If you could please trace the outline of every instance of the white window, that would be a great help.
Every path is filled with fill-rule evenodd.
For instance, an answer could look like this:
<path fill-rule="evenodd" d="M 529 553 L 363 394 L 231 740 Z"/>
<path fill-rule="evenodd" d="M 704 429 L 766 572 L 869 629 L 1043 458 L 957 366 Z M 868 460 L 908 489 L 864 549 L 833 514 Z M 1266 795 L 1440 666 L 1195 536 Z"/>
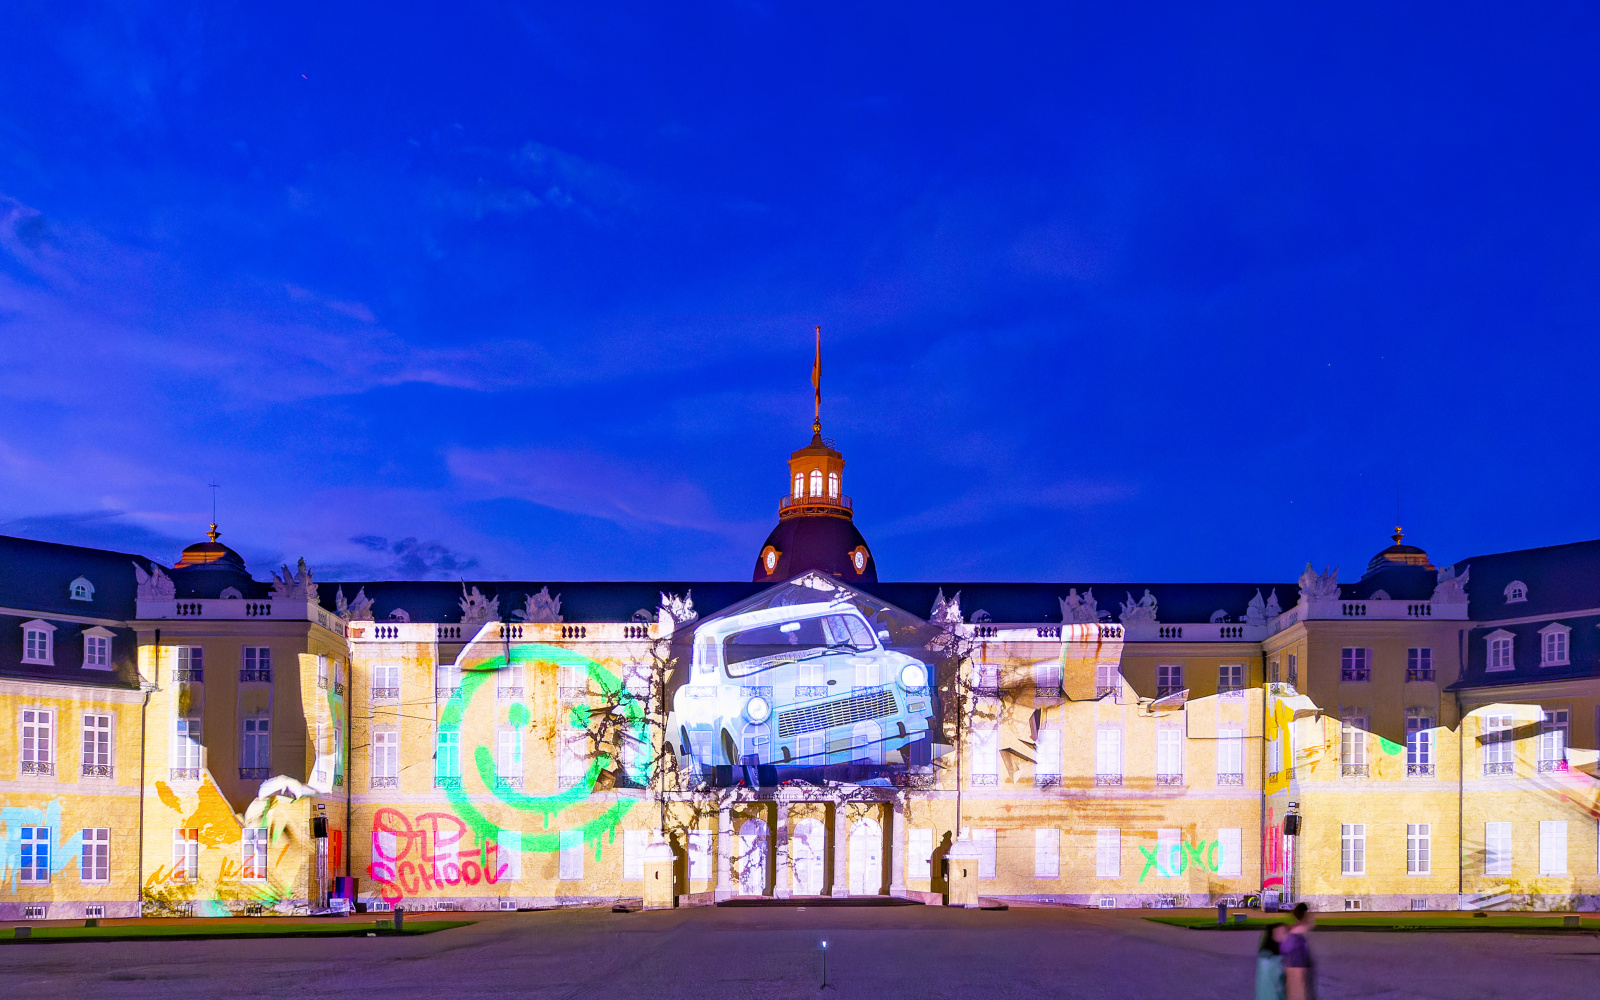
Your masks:
<path fill-rule="evenodd" d="M 1423 710 L 1413 708 L 1407 710 L 1406 722 L 1407 772 L 1409 776 L 1420 776 L 1434 774 L 1434 719 Z"/>
<path fill-rule="evenodd" d="M 1037 828 L 1035 832 L 1034 871 L 1035 878 L 1055 879 L 1060 877 L 1059 850 L 1059 829 Z"/>
<path fill-rule="evenodd" d="M 1483 718 L 1482 756 L 1485 775 L 1508 775 L 1514 773 L 1514 717 L 1510 715 L 1490 715 Z"/>
<path fill-rule="evenodd" d="M 386 731 L 380 730 L 373 733 L 371 764 L 372 775 L 375 780 L 374 787 L 397 787 L 398 767 L 398 732 L 392 730 Z M 383 783 L 377 784 L 380 779 Z"/>
<path fill-rule="evenodd" d="M 53 634 L 57 627 L 40 619 L 23 623 L 24 652 L 22 662 L 32 664 L 53 665 Z"/>
<path fill-rule="evenodd" d="M 931 859 L 933 847 L 933 830 L 929 828 L 914 828 L 909 830 L 909 838 L 907 854 L 908 864 L 907 877 L 911 879 L 931 879 Z"/>
<path fill-rule="evenodd" d="M 1242 693 L 1244 685 L 1244 664 L 1221 664 L 1219 668 L 1218 690 L 1221 695 L 1232 695 Z"/>
<path fill-rule="evenodd" d="M 1099 829 L 1096 838 L 1096 864 L 1097 878 L 1120 878 L 1120 829 Z"/>
<path fill-rule="evenodd" d="M 1058 778 L 1061 773 L 1062 747 L 1062 732 L 1057 729 L 1041 729 L 1037 734 L 1036 751 L 1037 755 L 1036 774 L 1048 778 Z"/>
<path fill-rule="evenodd" d="M 102 627 L 97 626 L 86 630 L 83 634 L 84 650 L 83 669 L 112 670 L 111 645 L 114 633 Z"/>
<path fill-rule="evenodd" d="M 511 779 L 520 780 L 523 775 L 523 742 L 521 730 L 503 729 L 497 733 L 497 777 L 501 779 Z"/>
<path fill-rule="evenodd" d="M 1485 824 L 1485 875 L 1510 875 L 1512 871 L 1512 843 L 1511 838 L 1512 824 L 1508 822 L 1490 822 Z"/>
<path fill-rule="evenodd" d="M 204 648 L 197 646 L 180 646 L 175 649 L 178 657 L 175 680 L 179 682 L 204 682 Z"/>
<path fill-rule="evenodd" d="M 1543 712 L 1538 748 L 1538 771 L 1543 772 L 1555 772 L 1567 770 L 1566 752 L 1569 742 L 1570 712 L 1566 709 L 1550 709 Z"/>
<path fill-rule="evenodd" d="M 1420 682 L 1434 680 L 1434 671 L 1431 647 L 1412 647 L 1407 650 L 1407 681 Z"/>
<path fill-rule="evenodd" d="M 173 749 L 171 767 L 187 772 L 197 772 L 201 765 L 201 720 L 197 718 L 180 718 L 175 720 Z M 199 773 L 184 773 L 174 777 L 197 778 Z"/>
<path fill-rule="evenodd" d="M 1183 687 L 1183 668 L 1181 664 L 1162 664 L 1157 666 L 1157 697 L 1164 697 L 1179 692 Z"/>
<path fill-rule="evenodd" d="M 1219 853 L 1217 875 L 1225 877 L 1239 877 L 1242 873 L 1242 828 L 1224 828 L 1218 830 L 1218 849 Z"/>
<path fill-rule="evenodd" d="M 1217 784 L 1243 785 L 1244 736 L 1242 728 L 1224 728 L 1219 730 L 1219 738 L 1217 742 Z"/>
<path fill-rule="evenodd" d="M 1000 687 L 1000 665 L 995 663 L 980 663 L 976 665 L 975 683 L 977 695 L 992 697 L 997 695 Z"/>
<path fill-rule="evenodd" d="M 1512 603 L 1523 602 L 1527 600 L 1528 589 L 1526 584 L 1519 580 L 1514 580 L 1505 587 L 1503 591 L 1506 603 Z"/>
<path fill-rule="evenodd" d="M 1488 656 L 1487 671 L 1509 671 L 1514 669 L 1514 634 L 1504 630 L 1497 630 L 1486 637 Z"/>
<path fill-rule="evenodd" d="M 1341 650 L 1341 681 L 1350 682 L 1370 681 L 1372 658 L 1372 649 L 1357 647 L 1348 647 Z"/>
<path fill-rule="evenodd" d="M 1288 663 L 1287 682 L 1292 686 L 1298 685 L 1298 654 L 1289 654 L 1287 658 Z"/>
<path fill-rule="evenodd" d="M 242 830 L 241 849 L 241 877 L 248 881 L 264 881 L 267 877 L 269 836 L 266 828 L 246 828 Z"/>
<path fill-rule="evenodd" d="M 840 482 L 839 475 L 835 472 L 828 473 L 828 496 L 831 498 L 837 498 L 840 494 Z"/>
<path fill-rule="evenodd" d="M 820 497 L 823 493 L 823 476 L 821 470 L 812 470 L 810 474 L 810 495 L 814 497 Z"/>
<path fill-rule="evenodd" d="M 1366 747 L 1367 742 L 1368 720 L 1364 710 L 1346 710 L 1342 713 L 1340 735 L 1340 755 L 1342 772 L 1346 774 L 1359 774 L 1367 765 Z"/>
<path fill-rule="evenodd" d="M 1118 664 L 1113 662 L 1096 662 L 1096 698 L 1111 697 L 1114 702 L 1121 702 L 1120 694 L 1121 676 Z"/>
<path fill-rule="evenodd" d="M 272 659 L 270 647 L 246 646 L 242 648 L 241 672 L 240 682 L 271 682 Z"/>
<path fill-rule="evenodd" d="M 1159 728 L 1157 732 L 1157 783 L 1181 783 L 1183 774 L 1183 753 L 1184 731 L 1176 728 Z"/>
<path fill-rule="evenodd" d="M 521 663 L 511 663 L 497 673 L 496 678 L 496 696 L 505 699 L 521 698 L 524 687 L 524 669 Z"/>
<path fill-rule="evenodd" d="M 1429 875 L 1431 871 L 1431 823 L 1413 823 L 1407 825 L 1407 875 Z"/>
<path fill-rule="evenodd" d="M 621 735 L 622 766 L 624 774 L 629 781 L 640 784 L 648 782 L 649 754 L 648 736 L 629 729 Z M 766 743 L 764 736 L 766 731 L 763 728 L 760 743 Z"/>
<path fill-rule="evenodd" d="M 1541 666 L 1557 666 L 1569 664 L 1569 643 L 1570 627 L 1552 622 L 1540 629 L 1541 641 Z"/>
<path fill-rule="evenodd" d="M 979 879 L 996 879 L 996 831 L 992 829 L 973 829 L 972 833 L 974 841 L 979 851 L 979 866 L 978 875 Z"/>
<path fill-rule="evenodd" d="M 81 575 L 69 584 L 69 591 L 70 599 L 80 601 L 92 601 L 95 588 L 91 581 Z"/>
<path fill-rule="evenodd" d="M 563 881 L 578 881 L 583 879 L 585 842 L 582 830 L 562 830 L 559 835 L 559 879 Z"/>
<path fill-rule="evenodd" d="M 1042 695 L 1050 695 L 1060 691 L 1062 680 L 1062 662 L 1057 659 L 1037 661 L 1033 666 L 1034 683 L 1038 693 Z"/>
<path fill-rule="evenodd" d="M 21 774 L 51 775 L 55 774 L 55 763 L 53 731 L 54 713 L 50 710 L 26 708 L 22 711 L 22 747 Z"/>
<path fill-rule="evenodd" d="M 627 693 L 635 698 L 640 699 L 648 697 L 652 688 L 652 676 L 650 664 L 644 663 L 636 663 L 629 666 L 624 676 L 624 688 Z"/>
<path fill-rule="evenodd" d="M 624 834 L 622 879 L 626 881 L 640 881 L 644 879 L 643 861 L 649 832 L 645 830 L 625 830 Z"/>
<path fill-rule="evenodd" d="M 21 826 L 19 837 L 20 846 L 19 863 L 20 882 L 38 884 L 48 883 L 50 879 L 52 838 L 50 828 L 45 826 Z"/>
<path fill-rule="evenodd" d="M 1366 825 L 1362 823 L 1341 825 L 1341 873 L 1348 876 L 1364 876 L 1366 872 Z"/>
<path fill-rule="evenodd" d="M 458 692 L 461 684 L 461 673 L 459 668 L 453 664 L 442 664 L 436 665 L 435 674 L 436 699 L 441 700 L 450 698 Z"/>
<path fill-rule="evenodd" d="M 688 878 L 693 881 L 704 881 L 711 879 L 711 835 L 709 831 L 691 831 L 688 836 Z"/>
<path fill-rule="evenodd" d="M 1120 784 L 1123 771 L 1122 746 L 1122 729 L 1109 727 L 1096 730 L 1096 767 L 1097 783 L 1102 783 L 1101 778 L 1117 778 L 1115 783 Z"/>
<path fill-rule="evenodd" d="M 1541 821 L 1539 826 L 1540 838 L 1540 853 L 1539 857 L 1540 875 L 1548 876 L 1567 875 L 1567 823 L 1563 821 Z"/>
<path fill-rule="evenodd" d="M 972 762 L 973 784 L 997 784 L 999 758 L 999 729 L 975 729 L 971 731 L 972 743 Z"/>
<path fill-rule="evenodd" d="M 198 868 L 199 830 L 178 828 L 173 831 L 172 873 L 171 878 L 176 881 L 192 881 L 197 878 Z"/>
<path fill-rule="evenodd" d="M 519 882 L 522 878 L 522 833 L 517 830 L 507 830 L 503 829 L 498 831 L 495 841 L 497 856 L 493 862 L 500 873 L 496 881 Z"/>
<path fill-rule="evenodd" d="M 447 782 L 459 781 L 461 775 L 460 766 L 460 735 L 458 729 L 441 727 L 437 735 L 435 762 L 435 772 L 436 782 L 441 781 Z"/>
<path fill-rule="evenodd" d="M 1181 831 L 1176 828 L 1162 828 L 1157 831 L 1156 873 L 1158 877 L 1169 878 L 1178 876 L 1183 865 L 1182 860 L 1184 856 L 1181 840 Z"/>
<path fill-rule="evenodd" d="M 575 732 L 569 731 L 566 736 L 560 738 L 560 744 L 558 748 L 558 786 L 562 789 L 570 788 L 580 783 L 587 775 L 589 764 L 586 748 L 586 733 L 580 730 Z"/>
<path fill-rule="evenodd" d="M 373 666 L 371 676 L 372 680 L 371 697 L 375 700 L 391 700 L 398 699 L 400 692 L 400 665 L 393 663 L 378 663 Z"/>
<path fill-rule="evenodd" d="M 796 473 L 794 477 L 793 496 L 797 498 L 804 496 L 804 490 L 805 478 L 803 473 Z"/>
<path fill-rule="evenodd" d="M 84 776 L 109 777 L 113 776 L 113 764 L 111 718 L 109 714 L 89 713 L 82 716 L 82 766 L 81 771 Z"/>
<path fill-rule="evenodd" d="M 109 854 L 110 832 L 109 828 L 86 828 L 81 831 L 80 864 L 80 882 L 109 882 Z"/>
<path fill-rule="evenodd" d="M 256 773 L 240 777 L 268 777 L 264 772 L 270 769 L 270 719 L 265 716 L 256 716 L 243 719 L 242 748 L 240 767 Z"/>

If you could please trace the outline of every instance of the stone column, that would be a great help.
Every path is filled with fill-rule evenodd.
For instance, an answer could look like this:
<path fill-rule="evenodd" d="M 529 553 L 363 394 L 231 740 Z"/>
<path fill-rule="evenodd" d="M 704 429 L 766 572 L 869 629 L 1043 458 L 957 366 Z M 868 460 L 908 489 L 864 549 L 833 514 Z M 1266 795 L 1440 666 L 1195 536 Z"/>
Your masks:
<path fill-rule="evenodd" d="M 848 867 L 848 812 L 846 804 L 841 800 L 834 803 L 833 846 L 833 875 L 831 895 L 837 897 L 849 896 Z"/>
<path fill-rule="evenodd" d="M 717 862 L 716 883 L 714 893 L 716 899 L 721 900 L 734 895 L 732 884 L 733 834 L 731 808 L 727 803 L 719 806 L 716 851 Z"/>
<path fill-rule="evenodd" d="M 774 862 L 772 869 L 774 882 L 773 895 L 777 898 L 789 898 L 792 892 L 792 866 L 789 827 L 789 802 L 780 794 L 775 801 L 775 810 L 772 855 Z"/>
<path fill-rule="evenodd" d="M 905 876 L 906 843 L 905 808 L 905 797 L 903 793 L 896 793 L 891 803 L 889 850 L 890 854 L 891 878 L 889 890 L 891 896 L 904 896 L 906 891 Z"/>

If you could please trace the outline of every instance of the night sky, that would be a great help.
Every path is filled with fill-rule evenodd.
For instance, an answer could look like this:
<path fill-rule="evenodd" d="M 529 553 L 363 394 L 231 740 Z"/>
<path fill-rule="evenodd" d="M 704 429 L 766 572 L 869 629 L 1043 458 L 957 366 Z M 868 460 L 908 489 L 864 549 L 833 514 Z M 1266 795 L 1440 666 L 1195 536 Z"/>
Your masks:
<path fill-rule="evenodd" d="M 1597 537 L 1595 426 L 1600 213 L 1596 74 L 1600 10 L 1591 4 L 1255 5 L 602 4 L 22 4 L 0 8 L 0 533 L 138 551 L 168 562 L 205 531 L 215 481 L 223 536 L 256 570 L 303 554 L 323 578 L 747 579 L 786 485 L 784 459 L 810 438 L 812 325 L 824 333 L 824 431 L 846 455 L 845 487 L 885 580 L 1286 580 L 1311 559 L 1357 575 L 1399 518 L 1436 560 Z"/>

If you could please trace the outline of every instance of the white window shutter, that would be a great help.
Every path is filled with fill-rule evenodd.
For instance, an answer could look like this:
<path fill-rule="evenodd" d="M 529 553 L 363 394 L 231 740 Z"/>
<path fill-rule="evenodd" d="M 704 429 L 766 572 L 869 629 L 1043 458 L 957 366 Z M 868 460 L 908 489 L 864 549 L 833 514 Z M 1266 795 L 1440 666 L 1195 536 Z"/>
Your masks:
<path fill-rule="evenodd" d="M 1217 875 L 1225 877 L 1239 877 L 1242 872 L 1242 828 L 1224 828 L 1218 830 L 1218 866 Z"/>

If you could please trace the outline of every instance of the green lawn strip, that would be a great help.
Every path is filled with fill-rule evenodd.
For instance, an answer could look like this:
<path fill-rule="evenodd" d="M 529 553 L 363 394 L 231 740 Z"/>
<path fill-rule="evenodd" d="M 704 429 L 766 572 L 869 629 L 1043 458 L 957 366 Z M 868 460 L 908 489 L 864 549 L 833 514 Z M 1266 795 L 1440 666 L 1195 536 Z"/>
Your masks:
<path fill-rule="evenodd" d="M 13 932 L 0 930 L 0 944 L 14 944 L 89 941 L 186 940 L 269 938 L 284 937 L 361 937 L 373 932 L 383 936 L 395 936 L 391 928 L 378 929 L 375 922 L 360 924 L 289 924 L 277 926 L 259 924 L 231 927 L 214 927 L 196 924 L 104 926 L 99 927 L 35 926 L 28 937 L 16 938 Z M 401 933 L 405 936 L 426 934 L 468 925 L 474 921 L 429 921 L 407 920 Z"/>
<path fill-rule="evenodd" d="M 1565 927 L 1562 914 L 1498 914 L 1476 918 L 1468 914 L 1455 915 L 1439 914 L 1407 914 L 1380 916 L 1319 916 L 1316 925 L 1317 931 L 1377 931 L 1530 932 L 1549 933 L 1600 932 L 1600 917 L 1581 917 L 1579 927 Z M 1226 925 L 1219 925 L 1214 916 L 1174 916 L 1146 916 L 1152 922 L 1198 930 L 1232 930 L 1259 931 L 1270 926 L 1287 923 L 1287 918 L 1251 917 L 1239 923 L 1230 919 Z"/>

